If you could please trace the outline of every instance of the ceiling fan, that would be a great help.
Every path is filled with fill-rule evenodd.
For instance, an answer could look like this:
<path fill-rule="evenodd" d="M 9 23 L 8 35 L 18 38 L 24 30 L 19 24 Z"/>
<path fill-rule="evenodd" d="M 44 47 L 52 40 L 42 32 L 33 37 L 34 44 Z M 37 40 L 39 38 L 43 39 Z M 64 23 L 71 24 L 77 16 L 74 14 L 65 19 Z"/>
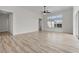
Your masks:
<path fill-rule="evenodd" d="M 43 15 L 46 15 L 48 13 L 52 13 L 47 10 L 47 6 L 42 7 L 44 8 L 44 9 L 43 13 L 42 11 Z"/>

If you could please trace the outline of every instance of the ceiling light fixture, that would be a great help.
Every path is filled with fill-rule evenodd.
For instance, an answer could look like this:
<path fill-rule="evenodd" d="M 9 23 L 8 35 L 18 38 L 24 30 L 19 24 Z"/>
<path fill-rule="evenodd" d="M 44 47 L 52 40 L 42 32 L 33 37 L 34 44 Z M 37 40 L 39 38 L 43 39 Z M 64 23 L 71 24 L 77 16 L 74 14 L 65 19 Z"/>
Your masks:
<path fill-rule="evenodd" d="M 46 11 L 47 6 L 44 6 L 44 7 L 43 15 L 47 15 L 45 14 L 50 13 L 47 9 Z"/>

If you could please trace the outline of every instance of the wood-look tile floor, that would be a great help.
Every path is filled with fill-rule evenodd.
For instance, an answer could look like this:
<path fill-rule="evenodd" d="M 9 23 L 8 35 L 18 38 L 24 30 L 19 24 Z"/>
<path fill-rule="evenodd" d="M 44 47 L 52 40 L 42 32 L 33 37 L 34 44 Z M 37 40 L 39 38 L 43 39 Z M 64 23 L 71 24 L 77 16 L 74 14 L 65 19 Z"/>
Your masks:
<path fill-rule="evenodd" d="M 72 34 L 63 33 L 59 33 L 47 32 L 36 32 L 25 34 L 17 35 L 13 38 L 10 34 L 11 33 L 6 32 L 2 32 L 4 33 L 0 33 L 0 52 L 3 53 L 74 53 L 79 52 L 79 40 L 75 38 Z"/>

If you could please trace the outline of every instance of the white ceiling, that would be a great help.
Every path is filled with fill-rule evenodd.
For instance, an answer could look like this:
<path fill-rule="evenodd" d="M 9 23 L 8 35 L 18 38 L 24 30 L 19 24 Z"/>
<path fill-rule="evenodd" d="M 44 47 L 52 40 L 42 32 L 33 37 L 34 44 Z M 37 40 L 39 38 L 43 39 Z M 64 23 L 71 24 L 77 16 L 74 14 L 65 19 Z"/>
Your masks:
<path fill-rule="evenodd" d="M 47 10 L 49 10 L 51 12 L 59 11 L 64 10 L 70 8 L 72 8 L 72 6 L 47 6 Z M 43 6 L 25 6 L 26 8 L 30 10 L 35 12 L 39 12 L 43 11 L 44 7 L 43 9 Z"/>
<path fill-rule="evenodd" d="M 72 8 L 72 6 L 48 6 L 47 9 L 52 12 L 57 11 L 59 11 L 67 9 Z"/>
<path fill-rule="evenodd" d="M 19 7 L 27 9 L 33 12 L 39 13 L 43 11 L 44 10 L 43 6 L 19 6 Z M 47 6 L 47 10 L 49 10 L 49 12 L 53 12 L 60 11 L 65 9 L 72 8 L 72 6 Z M 0 11 L 0 15 L 4 14 L 8 14 L 8 12 L 1 10 Z"/>

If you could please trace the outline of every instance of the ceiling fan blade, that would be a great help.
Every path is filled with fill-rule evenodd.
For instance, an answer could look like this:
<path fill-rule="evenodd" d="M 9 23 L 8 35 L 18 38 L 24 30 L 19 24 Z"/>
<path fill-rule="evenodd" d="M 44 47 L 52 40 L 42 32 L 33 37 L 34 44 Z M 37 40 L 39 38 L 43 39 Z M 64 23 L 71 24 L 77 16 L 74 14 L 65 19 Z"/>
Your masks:
<path fill-rule="evenodd" d="M 50 13 L 52 12 L 48 12 L 46 13 Z"/>
<path fill-rule="evenodd" d="M 48 10 L 45 12 L 50 13 L 52 13 L 48 11 Z"/>

